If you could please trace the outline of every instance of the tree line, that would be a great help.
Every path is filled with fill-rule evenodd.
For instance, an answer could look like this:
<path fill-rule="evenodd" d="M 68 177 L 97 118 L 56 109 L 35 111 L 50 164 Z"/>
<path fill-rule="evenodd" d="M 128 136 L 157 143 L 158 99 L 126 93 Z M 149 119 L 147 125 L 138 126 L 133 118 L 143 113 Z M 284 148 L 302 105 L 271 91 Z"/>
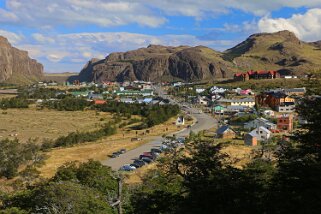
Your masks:
<path fill-rule="evenodd" d="M 110 136 L 116 133 L 117 131 L 116 127 L 110 123 L 106 123 L 108 124 L 104 124 L 102 128 L 98 130 L 85 132 L 80 132 L 78 131 L 69 133 L 68 135 L 59 137 L 55 140 L 50 140 L 46 139 L 42 144 L 42 150 L 46 150 L 51 148 L 64 147 L 68 147 L 79 144 L 87 142 L 93 142 L 98 140 L 104 137 Z"/>
<path fill-rule="evenodd" d="M 16 108 L 28 108 L 29 104 L 29 101 L 23 98 L 17 98 L 13 97 L 15 98 L 6 98 L 0 99 L 0 107 L 1 109 Z"/>
<path fill-rule="evenodd" d="M 131 104 L 119 102 L 112 101 L 114 102 L 109 102 L 103 105 L 98 105 L 97 104 L 96 109 L 104 112 L 109 112 L 118 114 L 126 117 L 130 117 L 132 115 L 137 115 L 141 116 L 145 118 L 144 124 L 146 124 L 139 128 L 146 128 L 154 126 L 162 123 L 166 121 L 172 117 L 177 115 L 179 112 L 179 106 L 177 105 L 153 105 L 134 103 Z"/>

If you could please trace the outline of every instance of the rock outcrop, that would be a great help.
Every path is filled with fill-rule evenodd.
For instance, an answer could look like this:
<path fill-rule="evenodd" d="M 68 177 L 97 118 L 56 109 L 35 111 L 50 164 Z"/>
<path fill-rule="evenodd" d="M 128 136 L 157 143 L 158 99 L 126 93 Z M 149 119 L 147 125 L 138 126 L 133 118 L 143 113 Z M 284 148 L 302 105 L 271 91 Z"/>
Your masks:
<path fill-rule="evenodd" d="M 24 79 L 33 79 L 39 78 L 43 76 L 43 65 L 37 62 L 36 60 L 29 58 L 27 51 L 20 50 L 16 48 L 11 46 L 11 45 L 5 37 L 0 36 L 0 82 L 4 82 L 10 80 L 11 82 L 15 82 L 15 80 L 19 81 L 23 78 Z"/>
<path fill-rule="evenodd" d="M 223 60 L 220 53 L 206 47 L 201 46 L 193 47 L 183 46 L 175 47 L 171 47 L 156 45 L 151 45 L 146 48 L 142 48 L 137 50 L 120 53 L 112 53 L 103 60 L 93 59 L 88 62 L 79 74 L 79 80 L 84 81 L 91 81 L 100 82 L 110 80 L 122 81 L 129 80 L 161 81 L 178 80 L 192 81 L 209 80 L 215 78 L 220 78 L 232 75 L 233 71 L 233 67 L 232 63 Z"/>

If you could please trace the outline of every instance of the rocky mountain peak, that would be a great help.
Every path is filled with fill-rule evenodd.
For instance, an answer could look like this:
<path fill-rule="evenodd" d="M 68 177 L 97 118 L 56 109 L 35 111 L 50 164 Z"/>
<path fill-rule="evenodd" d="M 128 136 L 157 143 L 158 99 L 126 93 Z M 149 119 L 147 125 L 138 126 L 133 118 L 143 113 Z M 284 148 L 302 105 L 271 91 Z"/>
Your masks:
<path fill-rule="evenodd" d="M 14 47 L 12 47 L 6 37 L 0 36 L 0 82 L 2 82 L 10 80 L 11 83 L 18 83 L 27 81 L 32 79 L 34 80 L 43 76 L 43 65 L 39 63 L 35 60 L 30 58 L 27 51 L 20 50 Z"/>

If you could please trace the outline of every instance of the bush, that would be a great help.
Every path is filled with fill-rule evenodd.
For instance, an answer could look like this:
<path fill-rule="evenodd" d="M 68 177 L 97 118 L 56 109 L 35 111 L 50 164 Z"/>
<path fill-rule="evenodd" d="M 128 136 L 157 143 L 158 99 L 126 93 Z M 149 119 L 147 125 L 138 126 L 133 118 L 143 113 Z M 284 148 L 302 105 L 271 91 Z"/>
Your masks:
<path fill-rule="evenodd" d="M 0 100 L 0 108 L 4 109 L 13 108 L 28 108 L 28 106 L 29 102 L 25 99 L 21 98 L 7 98 Z"/>

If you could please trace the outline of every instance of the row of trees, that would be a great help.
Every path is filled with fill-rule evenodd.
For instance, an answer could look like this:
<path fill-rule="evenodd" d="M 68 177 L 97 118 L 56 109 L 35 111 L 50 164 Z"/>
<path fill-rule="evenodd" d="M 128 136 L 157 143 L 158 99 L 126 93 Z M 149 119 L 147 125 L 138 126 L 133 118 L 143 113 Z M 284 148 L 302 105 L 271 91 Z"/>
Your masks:
<path fill-rule="evenodd" d="M 59 94 L 65 92 L 60 90 L 51 88 L 35 87 L 21 87 L 23 88 L 19 88 L 19 95 L 17 95 L 21 98 L 28 99 L 46 99 L 57 98 L 58 95 L 59 97 Z"/>
<path fill-rule="evenodd" d="M 82 111 L 86 108 L 92 105 L 91 104 L 91 103 L 85 99 L 83 98 L 65 97 L 65 98 L 60 100 L 46 101 L 43 105 L 50 109 L 55 109 L 59 111 Z"/>
<path fill-rule="evenodd" d="M 97 109 L 104 112 L 109 112 L 116 113 L 123 116 L 129 117 L 132 115 L 139 115 L 145 118 L 145 121 L 143 122 L 144 126 L 139 128 L 145 128 L 160 124 L 166 121 L 179 113 L 179 107 L 176 105 L 156 105 L 140 104 L 136 103 L 130 104 L 118 102 L 109 102 L 103 105 L 96 106 L 96 110 Z"/>
<path fill-rule="evenodd" d="M 70 133 L 66 136 L 62 136 L 53 141 L 49 140 L 45 140 L 42 145 L 42 149 L 45 150 L 52 148 L 61 147 L 66 147 L 75 145 L 87 142 L 93 142 L 98 140 L 104 137 L 110 136 L 116 133 L 117 130 L 115 126 L 111 125 L 110 123 L 106 123 L 101 129 L 95 131 L 83 132 L 72 132 Z"/>
<path fill-rule="evenodd" d="M 17 98 L 13 97 L 15 98 L 4 98 L 0 100 L 0 107 L 1 109 L 16 108 L 28 108 L 28 104 L 29 104 L 28 100 L 21 98 Z"/>

